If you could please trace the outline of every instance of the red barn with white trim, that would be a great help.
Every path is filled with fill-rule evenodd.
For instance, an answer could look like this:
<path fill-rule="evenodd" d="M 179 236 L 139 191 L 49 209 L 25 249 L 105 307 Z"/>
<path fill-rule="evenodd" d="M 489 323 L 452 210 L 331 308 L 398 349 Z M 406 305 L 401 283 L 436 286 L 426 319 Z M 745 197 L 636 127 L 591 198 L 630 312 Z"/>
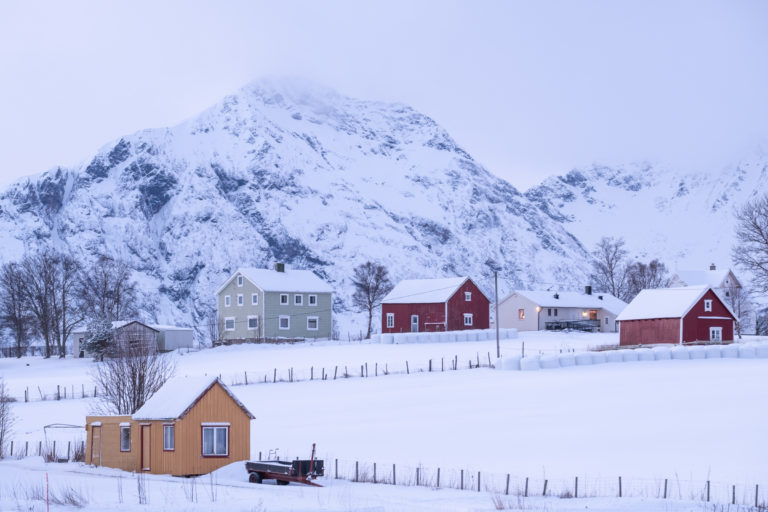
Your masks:
<path fill-rule="evenodd" d="M 620 323 L 620 345 L 631 345 L 665 343 L 713 342 L 732 341 L 736 316 L 727 304 L 723 303 L 716 293 L 709 286 L 693 286 L 687 287 L 642 290 L 617 318 Z"/>
<path fill-rule="evenodd" d="M 448 331 L 470 329 L 487 329 L 489 325 L 489 311 L 490 301 L 469 277 L 457 277 L 459 278 L 403 280 L 382 300 L 382 333 L 421 332 Z"/>

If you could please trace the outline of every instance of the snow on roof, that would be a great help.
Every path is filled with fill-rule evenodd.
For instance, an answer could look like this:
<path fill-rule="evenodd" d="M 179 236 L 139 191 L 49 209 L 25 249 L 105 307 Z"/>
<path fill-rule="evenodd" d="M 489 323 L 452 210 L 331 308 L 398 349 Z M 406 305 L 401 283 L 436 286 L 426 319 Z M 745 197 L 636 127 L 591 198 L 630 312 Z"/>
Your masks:
<path fill-rule="evenodd" d="M 308 292 L 329 293 L 333 293 L 333 288 L 311 271 L 307 270 L 299 270 L 291 269 L 286 267 L 284 272 L 279 272 L 275 270 L 249 267 L 243 267 L 236 270 L 216 292 L 217 294 L 221 292 L 237 274 L 241 274 L 246 278 L 265 292 Z"/>
<path fill-rule="evenodd" d="M 687 286 L 691 286 L 706 285 L 713 288 L 722 288 L 723 283 L 730 273 L 730 269 L 722 269 L 718 270 L 682 270 L 675 272 L 681 283 Z M 735 284 L 739 285 L 738 280 Z"/>
<path fill-rule="evenodd" d="M 653 289 L 643 289 L 617 318 L 618 321 L 663 318 L 679 318 L 685 315 L 690 309 L 711 287 L 702 285 L 695 286 Z"/>
<path fill-rule="evenodd" d="M 135 420 L 163 420 L 178 419 L 184 416 L 193 404 L 197 402 L 200 397 L 217 382 L 248 415 L 251 419 L 255 418 L 250 412 L 217 377 L 180 377 L 169 380 L 138 410 L 131 416 Z"/>
<path fill-rule="evenodd" d="M 610 294 L 604 293 L 594 293 L 590 295 L 578 292 L 560 291 L 544 291 L 516 290 L 514 293 L 527 298 L 541 307 L 565 307 L 597 309 L 601 308 L 614 314 L 620 314 L 628 304 Z M 501 301 L 507 300 L 511 295 Z M 559 298 L 554 298 L 556 294 Z"/>
<path fill-rule="evenodd" d="M 131 323 L 135 322 L 148 327 L 157 331 L 169 331 L 173 330 L 178 331 L 192 331 L 192 328 L 160 324 L 150 324 L 135 320 L 130 320 L 126 321 L 113 321 L 111 324 L 113 329 L 117 329 L 125 326 Z"/>
<path fill-rule="evenodd" d="M 393 304 L 422 303 L 439 303 L 446 302 L 469 277 L 462 277 L 431 279 L 422 279 L 404 280 L 398 283 L 382 301 L 382 303 Z"/>

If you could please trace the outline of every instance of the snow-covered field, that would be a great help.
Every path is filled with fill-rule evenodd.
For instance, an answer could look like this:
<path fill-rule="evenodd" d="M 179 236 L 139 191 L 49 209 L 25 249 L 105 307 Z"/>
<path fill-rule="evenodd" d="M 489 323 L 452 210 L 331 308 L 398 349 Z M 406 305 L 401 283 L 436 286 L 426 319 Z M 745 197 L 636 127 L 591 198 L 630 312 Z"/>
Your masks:
<path fill-rule="evenodd" d="M 356 460 L 369 475 L 374 461 L 385 479 L 394 462 L 403 478 L 411 478 L 417 466 L 427 476 L 440 466 L 444 483 L 464 468 L 470 487 L 477 471 L 483 471 L 483 482 L 498 490 L 498 483 L 509 473 L 515 490 L 527 476 L 536 490 L 546 478 L 554 492 L 571 487 L 577 475 L 586 494 L 601 496 L 587 500 L 538 499 L 524 504 L 534 510 L 708 510 L 702 504 L 654 500 L 665 477 L 670 483 L 670 497 L 683 500 L 700 499 L 705 480 L 712 481 L 712 495 L 722 502 L 735 484 L 739 502 L 754 500 L 754 484 L 760 484 L 761 501 L 768 486 L 768 442 L 765 438 L 768 359 L 739 359 L 644 361 L 530 372 L 506 372 L 486 368 L 428 373 L 413 370 L 443 358 L 469 359 L 495 350 L 495 341 L 423 345 L 331 344 L 226 347 L 178 356 L 178 375 L 218 374 L 235 376 L 246 370 L 255 375 L 273 368 L 323 366 L 369 363 L 369 378 L 232 386 L 235 393 L 257 417 L 252 424 L 251 447 L 253 459 L 274 449 L 284 458 L 307 455 L 314 441 L 330 475 L 336 458 L 343 474 L 350 475 Z M 222 510 L 231 496 L 243 510 L 493 510 L 492 493 L 350 483 L 331 480 L 323 491 L 289 485 L 290 505 L 283 502 L 282 488 L 227 484 L 215 504 L 204 500 L 203 479 L 199 484 L 200 505 L 187 501 L 178 479 L 160 477 L 151 483 L 153 504 L 168 510 Z M 29 482 L 52 470 L 60 479 L 82 478 L 94 510 L 118 505 L 114 473 L 73 465 L 42 465 L 34 460 L 0 462 L 0 481 L 29 475 Z M 19 419 L 13 437 L 19 447 L 25 440 L 33 444 L 44 438 L 43 425 L 54 423 L 82 424 L 94 401 L 89 398 L 12 404 Z M 80 360 L 49 361 L 0 359 L 0 372 L 12 389 L 23 388 L 28 377 L 49 382 L 77 382 L 86 378 L 91 362 Z M 503 355 L 522 350 L 556 351 L 615 343 L 615 335 L 582 335 L 559 333 L 521 333 L 520 338 L 502 343 Z M 393 367 L 410 359 L 411 373 L 372 377 L 375 362 Z M 628 500 L 602 499 L 614 495 L 618 475 L 635 494 Z M 135 482 L 125 473 L 125 511 L 135 509 Z M 84 431 L 58 431 L 60 442 L 82 438 Z M 218 478 L 242 481 L 246 473 L 240 468 Z M 98 484 L 106 472 L 112 480 L 103 491 Z M 9 502 L 9 491 L 0 487 L 0 504 Z"/>

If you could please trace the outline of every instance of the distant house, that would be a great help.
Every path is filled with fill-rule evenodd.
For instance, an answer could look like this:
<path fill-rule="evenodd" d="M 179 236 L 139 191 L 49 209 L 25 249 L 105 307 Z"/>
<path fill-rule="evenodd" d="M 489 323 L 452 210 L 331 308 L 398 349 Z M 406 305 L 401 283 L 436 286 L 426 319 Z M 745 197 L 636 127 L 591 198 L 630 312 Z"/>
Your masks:
<path fill-rule="evenodd" d="M 656 344 L 654 343 L 720 342 L 733 340 L 736 317 L 730 307 L 708 286 L 683 287 L 642 290 L 617 318 L 620 323 L 620 345 Z"/>
<path fill-rule="evenodd" d="M 599 332 L 616 332 L 616 316 L 627 306 L 625 302 L 607 293 L 592 293 L 591 287 L 587 286 L 584 293 L 563 291 L 539 291 L 519 290 L 513 292 L 499 302 L 499 326 L 503 328 L 516 328 L 520 331 L 575 329 Z"/>
<path fill-rule="evenodd" d="M 680 270 L 675 273 L 672 278 L 672 282 L 673 286 L 681 287 L 688 286 L 709 286 L 719 295 L 721 299 L 732 307 L 734 306 L 734 296 L 742 289 L 742 285 L 731 269 L 718 269 L 714 263 L 710 265 L 708 270 Z"/>
<path fill-rule="evenodd" d="M 86 464 L 116 468 L 127 471 L 188 476 L 208 473 L 230 463 L 250 458 L 250 421 L 255 417 L 218 378 L 179 378 L 168 382 L 133 415 L 109 416 L 86 416 L 87 439 L 85 459 Z"/>
<path fill-rule="evenodd" d="M 431 331 L 448 331 L 470 329 L 487 329 L 489 325 L 489 300 L 485 295 L 469 277 L 407 280 L 399 282 L 382 301 L 382 333 L 418 332 Z"/>
<path fill-rule="evenodd" d="M 116 321 L 112 323 L 112 328 L 115 332 L 115 338 L 122 341 L 139 340 L 144 341 L 151 340 L 155 343 L 159 351 L 164 352 L 185 348 L 192 348 L 194 344 L 193 328 L 156 324 L 147 324 L 137 321 Z M 72 341 L 73 353 L 74 357 L 88 357 L 92 355 L 85 348 L 84 343 L 88 334 L 86 330 L 80 329 L 71 333 L 70 337 Z"/>
<path fill-rule="evenodd" d="M 332 287 L 310 271 L 289 269 L 283 263 L 277 263 L 273 270 L 254 268 L 238 268 L 217 291 L 219 337 L 225 339 L 277 338 L 330 338 L 332 331 Z"/>

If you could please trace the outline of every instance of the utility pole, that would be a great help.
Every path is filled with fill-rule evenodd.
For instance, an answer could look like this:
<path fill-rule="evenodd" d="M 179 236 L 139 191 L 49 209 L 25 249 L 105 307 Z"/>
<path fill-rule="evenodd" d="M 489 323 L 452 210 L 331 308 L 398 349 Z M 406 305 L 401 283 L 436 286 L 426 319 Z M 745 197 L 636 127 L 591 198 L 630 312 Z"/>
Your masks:
<path fill-rule="evenodd" d="M 494 320 L 495 318 L 496 338 L 497 354 L 497 358 L 500 358 L 500 353 L 499 330 L 499 313 L 498 290 L 498 272 L 496 271 L 494 272 L 495 288 L 495 313 Z"/>

